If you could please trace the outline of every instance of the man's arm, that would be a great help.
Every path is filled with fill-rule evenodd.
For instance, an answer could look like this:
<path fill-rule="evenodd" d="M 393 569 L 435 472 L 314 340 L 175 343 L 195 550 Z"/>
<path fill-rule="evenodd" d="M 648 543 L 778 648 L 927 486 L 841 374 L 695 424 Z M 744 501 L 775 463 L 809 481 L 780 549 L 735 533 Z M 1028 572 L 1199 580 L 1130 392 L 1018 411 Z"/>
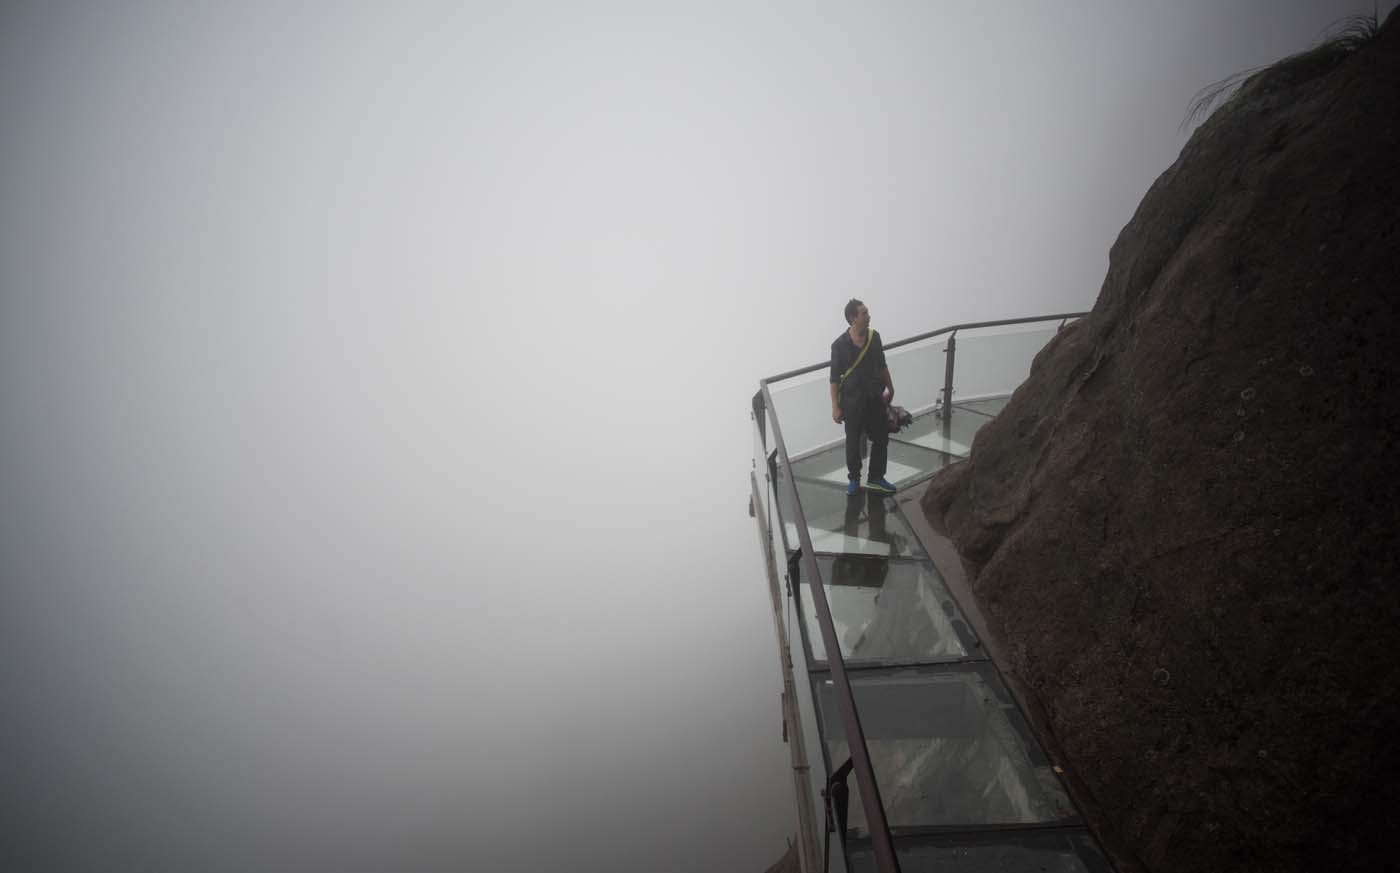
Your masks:
<path fill-rule="evenodd" d="M 843 418 L 838 399 L 838 382 L 830 382 L 830 391 L 832 406 L 832 417 L 834 422 L 841 423 Z"/>
<path fill-rule="evenodd" d="M 884 385 L 889 392 L 889 400 L 892 402 L 894 395 L 894 388 L 888 366 L 881 371 L 880 375 Z"/>

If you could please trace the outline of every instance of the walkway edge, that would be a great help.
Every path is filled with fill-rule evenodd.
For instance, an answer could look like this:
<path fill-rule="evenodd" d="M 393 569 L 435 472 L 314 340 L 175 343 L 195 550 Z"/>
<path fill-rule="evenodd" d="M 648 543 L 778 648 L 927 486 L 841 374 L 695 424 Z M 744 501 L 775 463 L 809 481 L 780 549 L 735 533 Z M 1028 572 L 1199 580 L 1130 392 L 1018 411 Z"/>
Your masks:
<path fill-rule="evenodd" d="M 818 852 L 819 838 L 813 811 L 816 807 L 810 779 L 810 766 L 803 733 L 796 711 L 795 686 L 788 638 L 783 617 L 785 596 L 773 555 L 771 536 L 764 513 L 754 512 L 763 553 L 782 671 L 783 689 L 781 700 L 785 735 L 790 751 L 795 798 L 798 809 L 798 828 L 797 841 L 800 869 L 805 873 L 815 873 L 823 868 L 823 860 Z M 751 506 L 755 508 L 763 506 L 756 471 L 751 476 Z M 820 832 L 825 833 L 826 824 L 823 820 Z"/>
<path fill-rule="evenodd" d="M 1010 669 L 1005 644 L 990 628 L 973 590 L 974 581 L 954 543 L 931 526 L 923 510 L 921 498 L 936 475 L 897 495 L 896 502 L 915 535 L 933 563 L 964 616 L 968 621 L 1027 721 L 1034 737 L 1056 768 L 1080 814 L 1119 873 L 1148 873 L 1147 869 L 1119 837 L 1086 785 L 1081 781 L 1075 768 L 1071 767 L 1053 732 L 1045 707 L 1032 688 Z"/>

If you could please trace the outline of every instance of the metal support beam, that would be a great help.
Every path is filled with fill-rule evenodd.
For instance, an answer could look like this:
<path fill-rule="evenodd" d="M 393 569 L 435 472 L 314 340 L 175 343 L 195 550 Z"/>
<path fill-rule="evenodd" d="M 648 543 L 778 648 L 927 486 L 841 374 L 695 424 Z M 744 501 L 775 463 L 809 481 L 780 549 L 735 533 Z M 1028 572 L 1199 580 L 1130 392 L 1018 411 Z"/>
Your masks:
<path fill-rule="evenodd" d="M 856 705 L 813 548 L 804 511 L 799 500 L 778 417 L 773 412 L 771 393 L 765 381 L 761 387 L 765 409 L 769 412 L 779 468 L 786 478 L 786 484 L 793 489 L 792 510 L 800 547 L 798 551 L 827 654 L 834 695 L 848 743 L 874 852 L 877 870 L 881 873 L 901 873 L 889 830 L 882 798 L 878 788 Z"/>
<path fill-rule="evenodd" d="M 952 400 L 956 345 L 956 330 L 949 334 L 945 354 L 945 378 L 942 396 L 943 400 L 942 431 L 945 439 L 951 438 L 951 420 L 953 413 Z"/>

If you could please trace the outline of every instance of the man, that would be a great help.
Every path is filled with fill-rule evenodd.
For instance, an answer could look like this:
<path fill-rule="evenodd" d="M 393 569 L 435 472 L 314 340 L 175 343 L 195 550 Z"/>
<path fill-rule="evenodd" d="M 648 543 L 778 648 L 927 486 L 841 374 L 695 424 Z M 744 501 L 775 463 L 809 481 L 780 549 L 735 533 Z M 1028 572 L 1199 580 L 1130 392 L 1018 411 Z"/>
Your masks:
<path fill-rule="evenodd" d="M 895 487 L 885 479 L 889 434 L 882 390 L 888 390 L 889 400 L 893 400 L 894 390 L 879 334 L 869 329 L 870 312 L 863 302 L 853 298 L 846 305 L 844 313 L 849 327 L 832 343 L 830 381 L 833 421 L 845 424 L 848 497 L 857 494 L 860 484 L 862 434 L 871 441 L 869 477 L 866 486 L 869 490 L 887 494 L 895 493 Z"/>

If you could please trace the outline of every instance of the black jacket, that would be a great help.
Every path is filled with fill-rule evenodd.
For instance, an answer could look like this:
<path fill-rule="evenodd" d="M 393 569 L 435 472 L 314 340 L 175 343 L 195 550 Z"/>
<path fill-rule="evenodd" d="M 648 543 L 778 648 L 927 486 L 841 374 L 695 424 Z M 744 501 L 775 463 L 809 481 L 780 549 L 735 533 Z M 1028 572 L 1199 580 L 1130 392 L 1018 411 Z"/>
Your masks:
<path fill-rule="evenodd" d="M 882 341 L 877 331 L 870 330 L 867 339 L 869 349 L 855 370 L 842 382 L 842 376 L 861 353 L 861 348 L 856 346 L 846 330 L 831 344 L 831 367 L 829 382 L 843 384 L 838 396 L 842 410 L 854 409 L 856 404 L 878 397 L 885 386 L 881 375 L 887 367 Z"/>

